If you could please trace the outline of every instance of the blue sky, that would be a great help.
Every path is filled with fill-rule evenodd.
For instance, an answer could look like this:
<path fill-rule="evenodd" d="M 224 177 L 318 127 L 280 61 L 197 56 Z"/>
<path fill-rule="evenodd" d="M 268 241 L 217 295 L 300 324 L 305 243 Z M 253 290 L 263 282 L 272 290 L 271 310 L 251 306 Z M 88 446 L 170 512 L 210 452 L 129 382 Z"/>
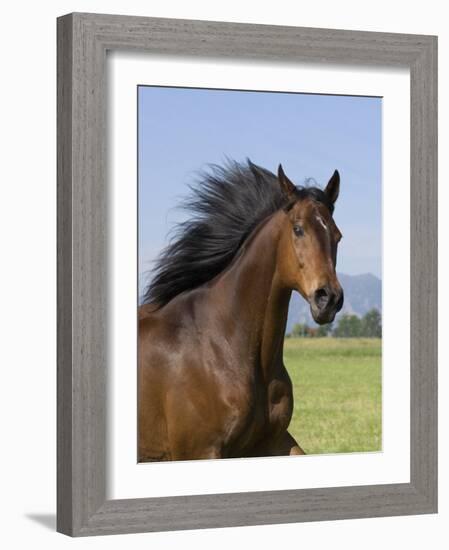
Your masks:
<path fill-rule="evenodd" d="M 144 288 L 153 261 L 167 242 L 169 230 L 186 215 L 175 207 L 187 192 L 187 184 L 195 181 L 196 173 L 210 163 L 222 163 L 226 157 L 241 161 L 248 157 L 257 164 L 274 171 L 281 162 L 287 175 L 297 184 L 302 184 L 308 178 L 314 178 L 318 185 L 324 186 L 335 169 L 340 171 L 341 187 L 334 217 L 344 236 L 339 247 L 337 270 L 349 274 L 372 273 L 381 277 L 381 98 L 364 97 L 233 91 L 140 86 L 138 90 L 139 112 L 139 288 Z"/>

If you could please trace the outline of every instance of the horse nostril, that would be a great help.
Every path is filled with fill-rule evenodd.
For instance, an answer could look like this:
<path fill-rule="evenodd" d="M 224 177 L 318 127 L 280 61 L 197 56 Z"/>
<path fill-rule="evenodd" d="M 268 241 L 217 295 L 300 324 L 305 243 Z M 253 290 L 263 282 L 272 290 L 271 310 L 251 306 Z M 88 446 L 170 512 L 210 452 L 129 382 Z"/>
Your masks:
<path fill-rule="evenodd" d="M 342 309 L 344 301 L 344 293 L 342 289 L 340 295 L 336 304 L 336 308 L 338 312 L 339 311 Z"/>
<path fill-rule="evenodd" d="M 314 299 L 316 306 L 320 309 L 322 309 L 326 307 L 329 301 L 329 295 L 328 291 L 324 288 L 321 288 L 316 291 L 315 290 Z"/>

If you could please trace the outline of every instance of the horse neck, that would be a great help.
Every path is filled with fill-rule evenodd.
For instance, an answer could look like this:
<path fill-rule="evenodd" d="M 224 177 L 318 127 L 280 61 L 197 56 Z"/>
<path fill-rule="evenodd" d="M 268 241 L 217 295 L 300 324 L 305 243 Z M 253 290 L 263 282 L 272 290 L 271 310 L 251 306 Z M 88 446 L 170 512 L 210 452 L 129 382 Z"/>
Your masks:
<path fill-rule="evenodd" d="M 219 278 L 215 287 L 219 294 L 221 303 L 225 304 L 229 321 L 228 326 L 232 327 L 232 338 L 237 337 L 243 349 L 248 350 L 252 358 L 256 358 L 262 367 L 264 374 L 267 378 L 271 377 L 282 356 L 284 337 L 291 291 L 282 287 L 277 267 L 278 248 L 284 214 L 281 210 L 260 225 L 244 244 L 241 253 L 226 271 Z"/>

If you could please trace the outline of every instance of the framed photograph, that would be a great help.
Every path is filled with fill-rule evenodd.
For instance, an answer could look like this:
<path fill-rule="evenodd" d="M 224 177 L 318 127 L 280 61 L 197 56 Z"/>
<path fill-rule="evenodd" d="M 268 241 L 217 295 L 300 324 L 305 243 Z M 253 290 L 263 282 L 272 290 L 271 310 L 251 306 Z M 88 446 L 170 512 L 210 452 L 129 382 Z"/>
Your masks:
<path fill-rule="evenodd" d="M 432 36 L 395 34 L 74 13 L 58 20 L 58 532 L 77 536 L 431 513 L 437 512 L 437 38 Z"/>

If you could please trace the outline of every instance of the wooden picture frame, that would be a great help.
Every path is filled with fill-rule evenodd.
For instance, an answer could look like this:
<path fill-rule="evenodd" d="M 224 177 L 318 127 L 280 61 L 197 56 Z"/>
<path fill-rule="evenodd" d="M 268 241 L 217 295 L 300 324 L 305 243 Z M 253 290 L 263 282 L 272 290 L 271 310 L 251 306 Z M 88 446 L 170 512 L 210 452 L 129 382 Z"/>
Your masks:
<path fill-rule="evenodd" d="M 57 530 L 75 536 L 252 525 L 397 515 L 433 513 L 437 511 L 437 37 L 429 36 L 318 29 L 74 13 L 58 19 L 58 448 Z M 411 396 L 410 483 L 118 500 L 106 500 L 106 377 L 108 360 L 106 325 L 107 281 L 106 88 L 105 68 L 107 50 L 118 50 L 209 57 L 367 64 L 409 67 L 411 78 Z"/>

